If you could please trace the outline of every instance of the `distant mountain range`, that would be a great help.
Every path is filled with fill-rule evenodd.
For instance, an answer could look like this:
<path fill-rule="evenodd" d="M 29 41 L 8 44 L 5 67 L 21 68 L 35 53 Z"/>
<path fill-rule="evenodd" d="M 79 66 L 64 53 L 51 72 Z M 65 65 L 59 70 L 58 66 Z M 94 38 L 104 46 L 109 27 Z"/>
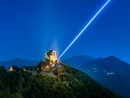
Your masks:
<path fill-rule="evenodd" d="M 83 55 L 78 55 L 80 56 L 75 56 L 71 58 L 64 60 L 63 59 L 63 63 L 70 65 L 76 68 L 81 68 L 83 64 L 84 65 L 87 64 L 92 61 L 95 60 L 94 58 L 89 56 Z"/>
<path fill-rule="evenodd" d="M 108 88 L 126 98 L 130 98 L 130 64 L 127 63 L 114 56 L 112 56 L 104 58 L 97 58 L 97 59 L 87 56 L 76 56 L 71 58 L 70 58 L 63 61 L 63 63 L 70 65 L 83 71 L 93 78 L 93 79 L 97 81 L 104 86 Z"/>
<path fill-rule="evenodd" d="M 34 61 L 36 60 L 32 61 L 28 60 L 19 58 L 16 58 L 11 60 L 5 61 L 0 61 L 0 65 L 2 65 L 6 68 L 8 68 L 13 65 L 20 66 L 18 67 L 29 66 L 36 65 L 40 62 L 38 61 Z"/>

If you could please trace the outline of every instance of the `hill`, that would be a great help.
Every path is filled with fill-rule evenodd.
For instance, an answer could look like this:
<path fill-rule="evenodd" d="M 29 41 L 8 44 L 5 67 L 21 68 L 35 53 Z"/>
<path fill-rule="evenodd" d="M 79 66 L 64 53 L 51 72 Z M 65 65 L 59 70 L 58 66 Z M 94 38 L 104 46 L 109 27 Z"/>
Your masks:
<path fill-rule="evenodd" d="M 10 72 L 6 70 L 2 65 L 0 68 L 0 98 L 121 98 L 120 96 L 112 92 L 106 88 L 105 88 L 99 84 L 87 75 L 84 73 L 78 70 L 66 65 L 62 64 L 63 65 L 59 68 L 62 69 L 62 70 L 59 75 L 60 76 L 49 75 L 51 74 L 36 73 L 35 69 L 34 71 L 33 71 L 17 68 L 19 70 L 11 72 Z"/>

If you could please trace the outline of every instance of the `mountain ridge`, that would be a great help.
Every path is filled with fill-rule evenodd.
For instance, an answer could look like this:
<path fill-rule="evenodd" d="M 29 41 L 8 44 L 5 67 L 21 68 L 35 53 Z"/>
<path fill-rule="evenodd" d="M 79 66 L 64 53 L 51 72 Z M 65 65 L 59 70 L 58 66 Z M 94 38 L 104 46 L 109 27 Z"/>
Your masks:
<path fill-rule="evenodd" d="M 40 62 L 36 60 L 31 60 L 33 61 L 29 60 L 20 58 L 15 58 L 10 60 L 4 61 L 0 61 L 0 65 L 4 65 L 6 69 L 7 68 L 8 68 L 13 65 L 16 65 L 20 67 L 26 66 L 29 65 L 27 66 L 36 65 Z"/>
<path fill-rule="evenodd" d="M 91 61 L 86 63 L 87 64 L 81 64 L 81 66 L 77 68 L 79 69 L 86 73 L 90 76 L 95 80 L 104 86 L 119 94 L 120 94 L 126 98 L 129 98 L 130 90 L 130 83 L 129 85 L 130 79 L 129 80 L 130 74 L 130 64 L 126 63 L 128 62 L 123 61 L 120 59 L 114 56 L 108 56 L 110 57 L 102 58 L 97 58 Z M 74 64 L 73 62 L 73 67 L 75 67 L 74 65 L 77 65 L 79 63 L 76 59 Z M 69 66 L 71 63 L 71 58 L 69 62 L 68 60 L 67 63 Z M 74 62 L 74 58 L 73 61 Z"/>

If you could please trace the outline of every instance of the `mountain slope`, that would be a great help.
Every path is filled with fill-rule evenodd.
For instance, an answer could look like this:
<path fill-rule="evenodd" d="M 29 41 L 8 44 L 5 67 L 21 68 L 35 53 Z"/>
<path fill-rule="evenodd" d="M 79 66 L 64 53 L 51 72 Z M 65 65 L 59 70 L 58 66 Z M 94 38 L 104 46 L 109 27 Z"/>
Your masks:
<path fill-rule="evenodd" d="M 0 97 L 3 98 L 122 98 L 116 94 L 113 93 L 96 82 L 87 75 L 84 73 L 78 70 L 68 66 L 64 65 L 63 64 L 61 68 L 63 69 L 63 70 L 58 77 L 56 75 L 56 77 L 49 75 L 44 75 L 40 73 L 35 74 L 37 75 L 32 75 L 32 73 L 28 71 L 23 71 L 22 69 L 18 71 L 12 72 L 7 72 L 1 65 L 0 70 L 1 70 L 0 73 Z"/>
<path fill-rule="evenodd" d="M 98 81 L 98 82 L 106 87 L 107 87 L 113 91 L 117 92 L 118 93 L 126 98 L 129 98 L 130 90 L 130 77 L 129 79 L 130 75 L 130 65 L 127 63 L 121 60 L 120 59 L 113 56 L 111 56 L 106 58 L 102 58 L 96 59 L 96 60 L 89 63 L 89 64 L 84 65 L 82 66 L 86 66 L 86 73 L 90 75 L 94 80 Z"/>
<path fill-rule="evenodd" d="M 85 64 L 81 64 L 82 67 L 79 67 L 79 69 L 83 71 L 93 78 L 93 79 L 97 81 L 104 86 L 121 95 L 125 97 L 125 98 L 129 98 L 130 90 L 130 77 L 129 79 L 130 75 L 130 65 L 127 63 L 114 56 L 109 56 L 111 57 L 102 58 L 98 58 Z M 78 60 L 74 61 L 78 64 L 79 63 Z"/>
<path fill-rule="evenodd" d="M 104 69 L 110 71 L 118 72 L 119 71 L 124 71 L 122 70 L 127 71 L 129 70 L 129 64 L 121 60 L 120 59 L 113 56 L 109 56 L 111 57 L 101 58 L 100 58 L 93 60 L 95 61 L 89 62 L 89 67 L 86 68 L 92 67 L 96 67 Z"/>

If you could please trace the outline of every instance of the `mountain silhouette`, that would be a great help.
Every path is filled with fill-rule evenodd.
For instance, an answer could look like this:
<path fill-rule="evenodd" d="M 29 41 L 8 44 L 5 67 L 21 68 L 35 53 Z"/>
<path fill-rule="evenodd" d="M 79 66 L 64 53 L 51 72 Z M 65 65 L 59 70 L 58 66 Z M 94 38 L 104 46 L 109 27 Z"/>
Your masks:
<path fill-rule="evenodd" d="M 88 61 L 90 60 L 85 60 L 87 61 L 86 65 L 81 63 L 80 67 L 77 68 L 83 71 L 93 78 L 95 80 L 104 86 L 121 95 L 122 96 L 126 97 L 124 98 L 129 98 L 130 96 L 130 77 L 129 79 L 130 75 L 130 64 L 129 64 L 114 56 L 110 56 L 105 58 L 99 58 L 91 60 L 93 61 L 88 62 Z M 76 60 L 75 59 L 75 58 L 70 58 L 72 59 L 68 59 L 67 64 L 71 64 L 71 60 L 72 61 L 74 62 L 74 59 L 75 61 L 75 63 L 73 63 L 73 67 L 74 66 L 80 63 L 80 60 L 79 62 L 77 57 Z M 84 58 L 85 56 L 81 57 L 78 59 Z M 89 58 L 85 58 L 87 59 Z"/>
<path fill-rule="evenodd" d="M 75 56 L 71 58 L 64 60 L 63 61 L 64 63 L 72 66 L 76 68 L 80 68 L 81 70 L 82 66 L 82 65 L 86 64 L 96 59 L 94 58 L 89 56 L 83 55 L 77 55 L 79 56 Z"/>
<path fill-rule="evenodd" d="M 20 67 L 26 66 L 29 65 L 27 66 L 36 65 L 40 62 L 35 60 L 33 61 L 32 61 L 24 59 L 18 58 L 16 58 L 11 60 L 5 61 L 0 61 L 0 65 L 4 65 L 6 69 L 7 68 L 8 68 L 13 65 L 16 65 Z"/>

